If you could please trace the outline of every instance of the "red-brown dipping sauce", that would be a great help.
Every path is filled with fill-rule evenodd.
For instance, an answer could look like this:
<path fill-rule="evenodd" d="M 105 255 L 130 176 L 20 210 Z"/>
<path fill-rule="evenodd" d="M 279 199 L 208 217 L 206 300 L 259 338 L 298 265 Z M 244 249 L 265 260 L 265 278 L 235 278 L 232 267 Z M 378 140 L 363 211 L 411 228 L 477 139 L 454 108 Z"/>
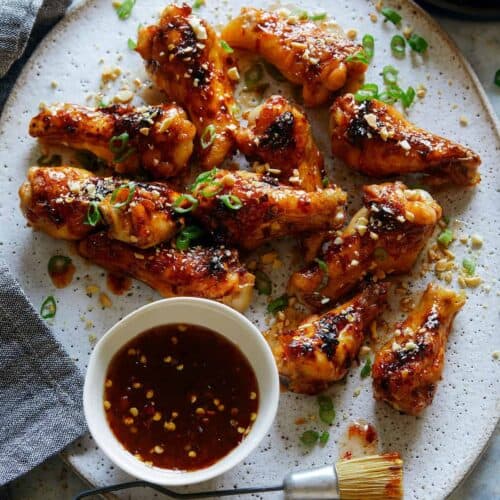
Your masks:
<path fill-rule="evenodd" d="M 71 282 L 75 273 L 76 269 L 72 262 L 71 258 L 61 255 L 57 255 L 50 258 L 48 265 L 48 272 L 52 282 L 56 288 L 63 288 L 69 285 Z"/>
<path fill-rule="evenodd" d="M 218 333 L 200 326 L 171 324 L 147 330 L 125 345 L 113 358 L 108 369 L 105 385 L 104 406 L 111 429 L 122 445 L 139 459 L 150 465 L 168 469 L 185 470 L 197 470 L 211 465 L 234 449 L 249 431 L 257 414 L 259 401 L 257 379 L 247 359 L 237 347 Z"/>

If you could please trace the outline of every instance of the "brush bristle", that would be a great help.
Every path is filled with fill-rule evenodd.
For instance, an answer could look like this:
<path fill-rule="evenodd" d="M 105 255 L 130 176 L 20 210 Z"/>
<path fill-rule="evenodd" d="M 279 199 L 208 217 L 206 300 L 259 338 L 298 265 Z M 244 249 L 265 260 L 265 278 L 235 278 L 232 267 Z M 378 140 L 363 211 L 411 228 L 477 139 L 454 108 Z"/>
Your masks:
<path fill-rule="evenodd" d="M 341 500 L 376 500 L 399 499 L 403 498 L 403 462 L 398 453 L 387 453 L 389 454 L 366 456 L 348 460 L 340 460 L 336 465 L 340 495 Z"/>

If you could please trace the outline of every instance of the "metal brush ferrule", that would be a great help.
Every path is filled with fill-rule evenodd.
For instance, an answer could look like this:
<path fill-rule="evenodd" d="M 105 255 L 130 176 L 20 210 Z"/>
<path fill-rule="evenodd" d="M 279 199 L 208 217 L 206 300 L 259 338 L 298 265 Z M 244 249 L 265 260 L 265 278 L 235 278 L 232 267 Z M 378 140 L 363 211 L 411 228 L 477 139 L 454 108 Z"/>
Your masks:
<path fill-rule="evenodd" d="M 286 500 L 336 500 L 340 498 L 338 486 L 337 476 L 334 465 L 330 465 L 303 471 L 293 472 L 288 474 L 285 478 L 283 483 L 285 496 Z"/>

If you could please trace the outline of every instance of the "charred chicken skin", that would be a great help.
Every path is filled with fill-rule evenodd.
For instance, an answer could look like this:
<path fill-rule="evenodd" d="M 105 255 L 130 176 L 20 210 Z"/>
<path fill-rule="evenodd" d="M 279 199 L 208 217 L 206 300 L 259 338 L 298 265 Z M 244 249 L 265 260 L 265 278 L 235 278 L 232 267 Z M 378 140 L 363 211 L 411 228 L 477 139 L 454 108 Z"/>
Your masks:
<path fill-rule="evenodd" d="M 427 181 L 434 184 L 452 183 L 467 186 L 472 186 L 480 182 L 478 168 L 481 162 L 479 155 L 468 148 L 419 128 L 405 119 L 400 112 L 393 107 L 378 100 L 371 100 L 357 103 L 351 93 L 336 98 L 330 110 L 330 126 L 332 150 L 333 155 L 341 159 L 349 166 L 365 174 L 380 177 L 400 174 L 417 173 L 427 174 Z"/>
<path fill-rule="evenodd" d="M 323 391 L 332 383 L 343 378 L 354 360 L 356 359 L 365 334 L 373 320 L 382 312 L 386 305 L 387 285 L 383 283 L 370 285 L 349 301 L 321 315 L 308 316 L 297 328 L 280 332 L 269 331 L 266 336 L 275 357 L 280 375 L 284 378 L 290 390 L 301 393 L 315 394 Z"/>
<path fill-rule="evenodd" d="M 198 206 L 192 212 L 193 216 L 220 241 L 248 250 L 253 249 L 272 239 L 312 231 L 316 231 L 341 226 L 344 220 L 344 206 L 346 202 L 346 193 L 334 186 L 320 191 L 310 193 L 281 184 L 273 176 L 240 171 L 232 171 L 213 169 L 198 180 L 192 188 L 192 194 L 196 198 Z"/>
<path fill-rule="evenodd" d="M 305 106 L 318 106 L 325 103 L 333 92 L 340 89 L 349 83 L 361 80 L 367 68 L 366 64 L 349 57 L 361 51 L 362 47 L 349 40 L 340 34 L 327 31 L 318 24 L 308 20 L 302 20 L 284 10 L 273 12 L 252 8 L 243 8 L 238 16 L 231 20 L 222 32 L 222 37 L 233 47 L 244 49 L 257 53 L 269 62 L 277 67 L 290 82 L 303 86 L 303 97 Z"/>
<path fill-rule="evenodd" d="M 238 71 L 232 55 L 225 51 L 212 27 L 205 21 L 193 15 L 190 7 L 185 4 L 181 6 L 170 5 L 163 11 L 159 24 L 146 27 L 140 30 L 136 49 L 145 61 L 147 69 L 157 86 L 165 92 L 169 98 L 185 107 L 198 132 L 199 142 L 198 152 L 202 165 L 206 168 L 220 165 L 225 158 L 234 148 L 234 139 L 233 134 L 238 125 L 232 113 L 235 105 L 233 90 L 234 81 L 238 79 Z"/>
<path fill-rule="evenodd" d="M 465 303 L 464 296 L 436 285 L 430 284 L 424 293 L 420 302 L 403 323 L 396 325 L 394 338 L 387 343 L 376 355 L 372 370 L 374 393 L 376 399 L 385 401 L 398 410 L 411 415 L 418 415 L 431 403 L 443 371 L 446 345 L 454 318 Z"/>
<path fill-rule="evenodd" d="M 250 159 L 266 163 L 277 173 L 280 181 L 307 191 L 315 191 L 323 187 L 322 183 L 325 176 L 323 158 L 317 147 L 312 135 L 310 123 L 304 113 L 281 96 L 275 95 L 249 113 L 247 117 L 248 123 L 248 128 L 240 129 L 237 134 L 237 141 L 239 149 Z"/>
<path fill-rule="evenodd" d="M 237 251 L 221 247 L 204 248 L 200 246 L 192 247 L 185 251 L 180 251 L 165 244 L 152 249 L 142 250 L 109 238 L 103 231 L 89 236 L 80 242 L 78 248 L 80 255 L 110 271 L 129 275 L 144 282 L 166 297 L 179 296 L 190 296 L 201 297 L 220 301 L 240 311 L 244 311 L 250 304 L 255 277 L 240 264 Z"/>
<path fill-rule="evenodd" d="M 142 168 L 156 178 L 166 178 L 174 176 L 185 170 L 193 150 L 193 142 L 196 130 L 193 124 L 188 120 L 185 112 L 176 104 L 168 104 L 135 108 L 131 106 L 113 106 L 95 109 L 71 104 L 61 104 L 45 108 L 31 120 L 29 131 L 31 136 L 39 138 L 43 143 L 58 144 L 89 151 L 102 159 L 116 171 L 123 174 L 137 173 Z"/>
<path fill-rule="evenodd" d="M 289 292 L 295 294 L 305 303 L 314 308 L 321 308 L 329 299 L 334 301 L 355 287 L 358 282 L 368 274 L 382 279 L 386 274 L 409 272 L 422 249 L 431 235 L 442 213 L 442 209 L 426 191 L 409 189 L 401 182 L 364 186 L 364 207 L 356 213 L 346 229 L 338 236 L 332 236 L 322 243 L 318 259 L 326 264 L 321 267 L 317 261 L 310 264 L 304 269 L 293 274 L 289 283 Z"/>
<path fill-rule="evenodd" d="M 182 227 L 182 219 L 173 211 L 172 206 L 179 194 L 161 183 L 136 183 L 113 177 L 97 177 L 88 171 L 72 167 L 31 167 L 28 173 L 28 179 L 20 188 L 21 209 L 32 227 L 59 239 L 78 240 L 99 229 L 106 227 L 111 238 L 129 243 L 136 247 L 147 248 L 169 239 Z"/>

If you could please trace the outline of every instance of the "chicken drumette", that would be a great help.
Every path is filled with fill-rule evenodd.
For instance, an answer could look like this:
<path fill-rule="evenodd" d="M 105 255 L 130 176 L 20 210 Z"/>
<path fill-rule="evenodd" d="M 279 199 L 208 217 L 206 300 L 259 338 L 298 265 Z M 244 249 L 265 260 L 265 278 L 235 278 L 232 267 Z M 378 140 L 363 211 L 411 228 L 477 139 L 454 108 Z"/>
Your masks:
<path fill-rule="evenodd" d="M 285 10 L 271 12 L 253 8 L 243 8 L 239 16 L 231 20 L 222 32 L 222 37 L 233 47 L 244 49 L 260 54 L 266 60 L 277 67 L 288 80 L 295 84 L 302 85 L 305 106 L 317 106 L 326 102 L 332 93 L 348 84 L 361 80 L 367 68 L 367 64 L 354 55 L 361 52 L 362 47 L 348 39 L 338 32 L 329 31 L 313 21 L 301 19 Z"/>
<path fill-rule="evenodd" d="M 158 24 L 146 27 L 140 30 L 136 49 L 146 62 L 147 70 L 158 87 L 164 91 L 170 99 L 185 107 L 198 132 L 199 138 L 198 152 L 202 165 L 206 168 L 220 165 L 226 156 L 234 150 L 234 139 L 233 134 L 238 125 L 233 115 L 235 103 L 233 95 L 233 86 L 238 77 L 238 71 L 232 55 L 225 50 L 212 27 L 205 21 L 192 14 L 191 8 L 184 3 L 182 6 L 170 5 L 163 12 Z"/>
<path fill-rule="evenodd" d="M 393 107 L 378 100 L 370 100 L 357 103 L 351 93 L 337 98 L 331 107 L 330 122 L 331 141 L 333 155 L 341 159 L 349 166 L 365 174 L 379 177 L 399 174 L 420 173 L 427 174 L 427 180 L 433 184 L 452 183 L 468 186 L 476 185 L 480 180 L 478 169 L 481 161 L 479 155 L 468 148 L 419 128 L 405 119 L 402 114 Z"/>
<path fill-rule="evenodd" d="M 464 294 L 460 295 L 453 291 L 431 284 L 426 289 L 419 304 L 401 324 L 396 325 L 395 331 L 396 335 L 377 353 L 372 370 L 374 393 L 376 399 L 386 401 L 396 409 L 411 415 L 418 415 L 432 402 L 444 365 L 446 343 L 455 316 L 465 303 Z"/>
<path fill-rule="evenodd" d="M 437 203 L 426 191 L 409 189 L 401 182 L 364 186 L 364 207 L 356 213 L 346 229 L 338 236 L 329 236 L 322 244 L 316 260 L 300 271 L 293 274 L 289 283 L 289 291 L 314 308 L 320 308 L 330 301 L 334 301 L 350 290 L 364 277 L 370 274 L 382 279 L 386 274 L 407 272 L 411 269 L 417 257 L 431 235 L 442 213 L 441 207 Z"/>
<path fill-rule="evenodd" d="M 50 144 L 59 144 L 90 151 L 120 173 L 125 174 L 137 173 L 142 168 L 156 178 L 167 178 L 177 175 L 185 169 L 193 151 L 193 142 L 196 130 L 193 124 L 188 120 L 185 112 L 176 104 L 168 104 L 135 108 L 131 106 L 112 106 L 96 109 L 70 104 L 60 104 L 45 108 L 31 120 L 29 130 L 31 136 L 39 138 L 42 142 Z"/>
<path fill-rule="evenodd" d="M 266 334 L 266 338 L 272 349 L 280 374 L 285 380 L 290 390 L 302 393 L 315 394 L 324 390 L 333 382 L 342 379 L 357 356 L 363 341 L 365 333 L 372 322 L 383 310 L 386 304 L 387 285 L 383 283 L 369 285 L 352 299 L 320 316 L 316 315 L 307 317 L 297 328 L 277 332 L 272 329 Z"/>

